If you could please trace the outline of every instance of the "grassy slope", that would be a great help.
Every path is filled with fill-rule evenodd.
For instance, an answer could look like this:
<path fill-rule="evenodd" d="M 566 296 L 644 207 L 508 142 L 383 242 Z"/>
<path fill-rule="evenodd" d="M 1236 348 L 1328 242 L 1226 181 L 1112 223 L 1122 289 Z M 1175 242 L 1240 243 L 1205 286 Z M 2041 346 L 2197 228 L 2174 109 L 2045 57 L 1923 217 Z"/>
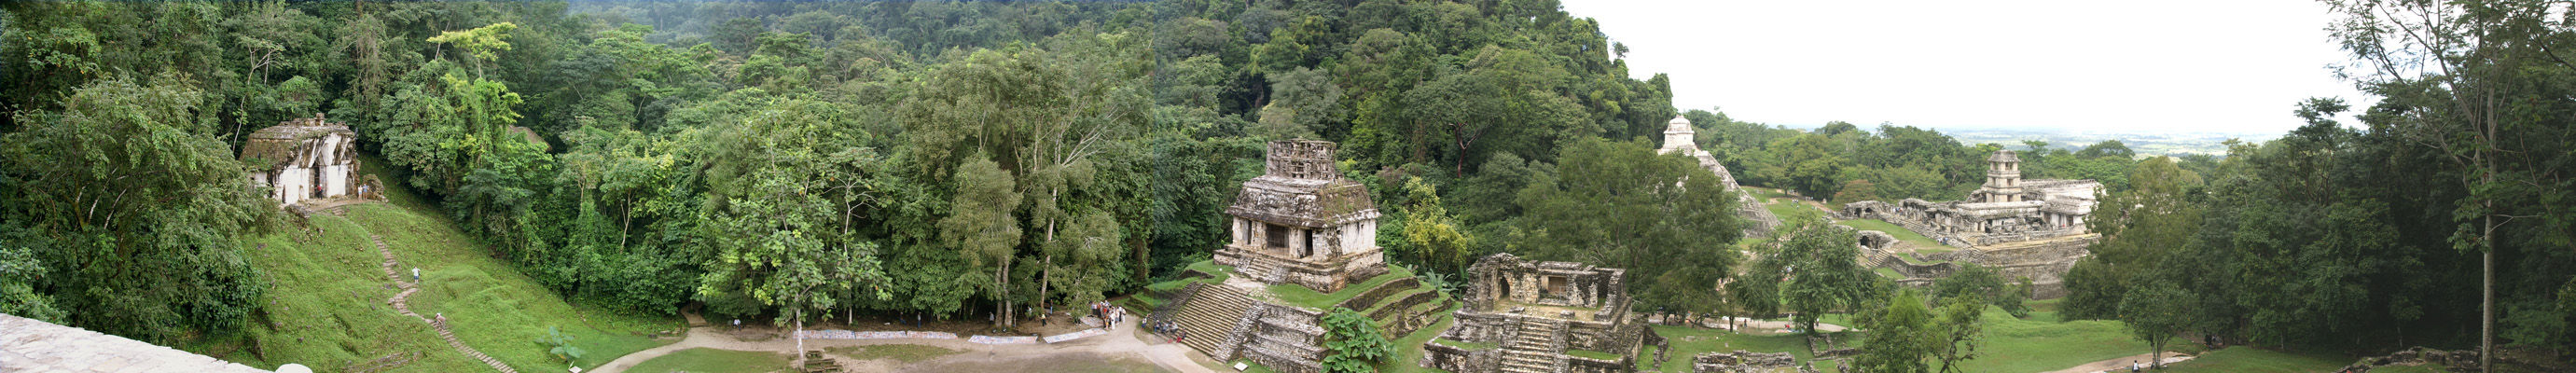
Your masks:
<path fill-rule="evenodd" d="M 391 203 L 351 205 L 347 217 L 315 214 L 310 222 L 319 233 L 290 232 L 255 238 L 246 256 L 274 281 L 259 317 L 253 319 L 244 342 L 188 347 L 192 350 L 263 368 L 295 362 L 326 371 L 368 367 L 368 363 L 394 353 L 418 353 L 422 357 L 397 371 L 455 372 L 490 369 L 446 345 L 428 325 L 397 313 L 385 303 L 395 292 L 379 265 L 382 259 L 362 231 L 381 235 L 407 267 L 422 267 L 426 288 L 409 298 L 414 311 L 427 315 L 443 311 L 455 326 L 458 337 L 477 349 L 525 371 L 561 371 L 565 365 L 546 356 L 544 348 L 534 342 L 550 326 L 561 326 L 588 355 L 578 361 L 585 370 L 632 352 L 669 343 L 636 336 L 630 332 L 677 328 L 677 317 L 639 317 L 574 306 L 487 254 L 491 252 L 455 229 L 451 223 L 379 167 L 366 167 L 367 173 L 387 178 Z M 361 161 L 381 166 L 371 156 Z"/>
<path fill-rule="evenodd" d="M 629 353 L 669 343 L 637 336 L 633 332 L 678 329 L 678 318 L 629 316 L 594 308 L 577 307 L 483 250 L 440 216 L 426 216 L 407 209 L 382 204 L 351 206 L 351 218 L 369 223 L 371 231 L 383 237 L 406 266 L 417 266 L 423 270 L 424 289 L 409 299 L 414 311 L 426 314 L 445 313 L 459 338 L 479 350 L 521 370 L 548 371 L 563 369 L 564 365 L 546 354 L 545 347 L 533 342 L 546 334 L 549 326 L 562 328 L 587 354 L 576 362 L 587 369 Z"/>
<path fill-rule="evenodd" d="M 244 255 L 273 281 L 259 312 L 266 317 L 254 317 L 246 332 L 249 346 L 191 346 L 190 350 L 261 368 L 273 368 L 284 363 L 300 363 L 326 372 L 373 366 L 367 363 L 394 353 L 421 354 L 419 359 L 403 366 L 399 371 L 448 372 L 488 369 L 450 348 L 425 324 L 397 313 L 384 302 L 395 293 L 378 264 L 382 259 L 352 221 L 338 217 L 315 215 L 312 224 L 323 230 L 299 243 L 294 232 L 255 238 Z M 260 351 L 257 355 L 237 348 Z"/>

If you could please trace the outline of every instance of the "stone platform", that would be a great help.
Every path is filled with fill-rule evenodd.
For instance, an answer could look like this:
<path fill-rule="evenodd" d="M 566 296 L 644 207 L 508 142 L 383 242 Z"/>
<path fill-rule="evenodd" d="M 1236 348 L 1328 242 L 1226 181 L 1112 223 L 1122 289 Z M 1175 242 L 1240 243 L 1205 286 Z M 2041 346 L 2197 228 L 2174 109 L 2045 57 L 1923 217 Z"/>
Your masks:
<path fill-rule="evenodd" d="M 221 373 L 269 371 L 117 336 L 0 313 L 0 372 L 204 372 Z"/>

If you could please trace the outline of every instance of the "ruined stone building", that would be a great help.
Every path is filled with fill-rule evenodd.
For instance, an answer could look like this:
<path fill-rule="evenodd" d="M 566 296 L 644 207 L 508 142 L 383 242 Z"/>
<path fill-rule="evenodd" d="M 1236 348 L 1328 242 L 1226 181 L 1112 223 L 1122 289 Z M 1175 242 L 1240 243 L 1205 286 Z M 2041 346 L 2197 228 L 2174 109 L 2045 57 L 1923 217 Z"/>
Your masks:
<path fill-rule="evenodd" d="M 1276 371 L 1302 373 L 1320 372 L 1324 355 L 1322 319 L 1328 309 L 1347 308 L 1368 316 L 1384 334 L 1402 335 L 1437 321 L 1439 312 L 1453 304 L 1415 278 L 1390 271 L 1375 240 L 1379 213 L 1363 185 L 1343 177 L 1333 166 L 1334 143 L 1293 140 L 1269 142 L 1265 174 L 1248 181 L 1227 213 L 1230 240 L 1214 251 L 1213 264 L 1230 268 L 1222 273 L 1193 273 L 1192 277 L 1225 277 L 1222 282 L 1197 282 L 1162 297 L 1170 300 L 1145 321 L 1173 327 L 1182 344 L 1220 361 L 1249 360 Z M 1328 304 L 1298 304 L 1271 296 L 1268 288 L 1300 287 L 1344 300 Z"/>
<path fill-rule="evenodd" d="M 2050 299 L 2064 296 L 2063 276 L 2080 258 L 2089 255 L 2088 247 L 2100 237 L 2085 231 L 2084 220 L 2096 206 L 2096 196 L 2104 187 L 2094 180 L 2022 179 L 2017 156 L 2011 151 L 1999 151 L 1988 158 L 1987 182 L 1966 200 L 1934 203 L 1912 198 L 1893 204 L 1877 201 L 1850 202 L 1836 214 L 1845 219 L 1880 219 L 1963 250 L 1927 254 L 1899 249 L 1895 237 L 1881 231 L 1857 231 L 1864 265 L 1891 269 L 1903 277 L 1896 282 L 1919 287 L 1951 274 L 1967 263 L 1996 269 L 2008 279 L 2029 278 L 2034 282 L 2033 298 Z"/>
<path fill-rule="evenodd" d="M 1320 141 L 1294 140 L 1269 143 L 1266 173 L 1243 184 L 1240 194 L 1229 208 L 1231 240 L 1215 253 L 1215 263 L 1237 267 L 1244 274 L 1272 284 L 1293 283 L 1326 293 L 1339 291 L 1352 280 L 1364 280 L 1385 272 L 1383 251 L 1375 242 L 1378 212 L 1365 186 L 1342 176 L 1336 169 L 1333 158 L 1335 143 Z"/>
<path fill-rule="evenodd" d="M 1630 299 L 1622 279 L 1624 269 L 1597 267 L 1580 263 L 1527 261 L 1506 253 L 1484 257 L 1469 268 L 1463 306 L 1454 312 L 1457 323 L 1424 346 L 1426 354 L 1420 366 L 1458 372 L 1629 372 L 1638 362 L 1639 350 L 1661 339 L 1630 314 Z"/>
<path fill-rule="evenodd" d="M 2003 150 L 1990 156 L 1986 183 L 1965 201 L 1931 202 L 1915 199 L 1906 199 L 1894 204 L 1877 201 L 1849 202 L 1840 214 L 1850 218 L 1879 219 L 1905 227 L 1927 236 L 1946 239 L 1950 245 L 1965 247 L 2046 239 L 2085 234 L 2084 218 L 2092 212 L 2097 194 L 2103 191 L 2102 183 L 2087 179 L 2022 179 L 2019 168 L 2020 161 L 2013 151 Z"/>
<path fill-rule="evenodd" d="M 1736 212 L 1747 221 L 1744 237 L 1767 237 L 1783 223 L 1750 193 L 1743 191 L 1729 170 L 1709 153 L 1697 147 L 1695 143 L 1695 131 L 1692 121 L 1677 115 L 1667 126 L 1660 154 L 1680 153 L 1697 159 L 1702 166 L 1717 175 L 1730 193 L 1735 194 L 1739 201 Z"/>
<path fill-rule="evenodd" d="M 348 196 L 360 193 L 364 183 L 359 176 L 359 167 L 354 149 L 355 133 L 343 123 L 327 122 L 320 114 L 307 118 L 298 118 L 252 132 L 242 148 L 241 160 L 254 168 L 247 176 L 254 182 L 270 188 L 269 195 L 283 205 L 292 205 L 306 200 Z"/>

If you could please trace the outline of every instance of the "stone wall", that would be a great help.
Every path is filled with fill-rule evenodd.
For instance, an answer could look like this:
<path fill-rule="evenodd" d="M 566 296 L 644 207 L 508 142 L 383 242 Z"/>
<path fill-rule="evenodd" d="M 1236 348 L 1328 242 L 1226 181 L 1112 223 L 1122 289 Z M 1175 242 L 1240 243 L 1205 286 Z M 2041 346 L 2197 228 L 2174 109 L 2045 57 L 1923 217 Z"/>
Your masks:
<path fill-rule="evenodd" d="M 1437 319 L 1436 314 L 1446 307 L 1436 307 L 1418 312 L 1414 309 L 1439 297 L 1438 291 L 1422 291 L 1397 300 L 1367 314 L 1371 319 L 1381 321 L 1385 334 L 1392 336 L 1405 335 Z"/>
<path fill-rule="evenodd" d="M 1760 353 L 1737 350 L 1731 353 L 1725 352 L 1709 352 L 1693 356 L 1693 373 L 1733 373 L 1778 371 L 1794 369 L 1796 357 L 1789 353 Z"/>
<path fill-rule="evenodd" d="M 1890 255 L 1871 264 L 1876 267 L 1891 269 L 1908 278 L 1899 284 L 1928 284 L 1930 280 L 1949 276 L 1961 267 L 1956 263 L 1972 263 L 1996 269 L 2008 282 L 2024 277 L 2030 278 L 2034 285 L 2032 298 L 2038 300 L 2062 298 L 2066 293 L 2063 284 L 2063 276 L 2078 261 L 2089 254 L 2089 246 L 2099 240 L 2099 235 L 2086 235 L 2035 244 L 1999 248 L 1971 249 L 1929 254 L 1911 254 L 1917 261 L 1933 263 L 1918 264 L 1895 259 Z"/>
<path fill-rule="evenodd" d="M 1563 372 L 1574 373 L 1628 373 L 1633 371 L 1632 367 L 1635 359 L 1633 356 L 1624 356 L 1617 360 L 1603 360 L 1579 356 L 1566 356 L 1567 367 Z"/>
<path fill-rule="evenodd" d="M 1263 304 L 1253 325 L 1242 342 L 1243 347 L 1240 351 L 1242 357 L 1281 372 L 1302 373 L 1320 372 L 1324 331 L 1321 326 L 1322 313 L 1289 306 Z"/>
<path fill-rule="evenodd" d="M 1493 372 L 1499 370 L 1499 349 L 1470 350 L 1436 343 L 1424 343 L 1425 355 L 1419 366 L 1453 372 Z"/>
<path fill-rule="evenodd" d="M 1325 293 L 1337 291 L 1352 283 L 1361 282 L 1389 272 L 1384 266 L 1383 249 L 1374 247 L 1333 256 L 1318 256 L 1323 259 L 1309 258 L 1305 260 L 1275 257 L 1256 248 L 1229 245 L 1217 250 L 1213 258 L 1215 264 L 1233 266 L 1241 270 L 1238 274 L 1260 282 L 1275 284 L 1294 284 Z"/>

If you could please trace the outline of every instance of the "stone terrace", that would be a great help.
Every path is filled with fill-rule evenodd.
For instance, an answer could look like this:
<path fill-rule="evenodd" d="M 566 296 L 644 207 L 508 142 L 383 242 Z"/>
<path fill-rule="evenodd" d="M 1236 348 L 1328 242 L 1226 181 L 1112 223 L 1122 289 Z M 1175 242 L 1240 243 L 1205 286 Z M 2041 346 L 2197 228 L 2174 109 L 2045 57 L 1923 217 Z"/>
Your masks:
<path fill-rule="evenodd" d="M 205 356 L 125 338 L 11 315 L 0 314 L 0 371 L 19 372 L 270 372 Z"/>

